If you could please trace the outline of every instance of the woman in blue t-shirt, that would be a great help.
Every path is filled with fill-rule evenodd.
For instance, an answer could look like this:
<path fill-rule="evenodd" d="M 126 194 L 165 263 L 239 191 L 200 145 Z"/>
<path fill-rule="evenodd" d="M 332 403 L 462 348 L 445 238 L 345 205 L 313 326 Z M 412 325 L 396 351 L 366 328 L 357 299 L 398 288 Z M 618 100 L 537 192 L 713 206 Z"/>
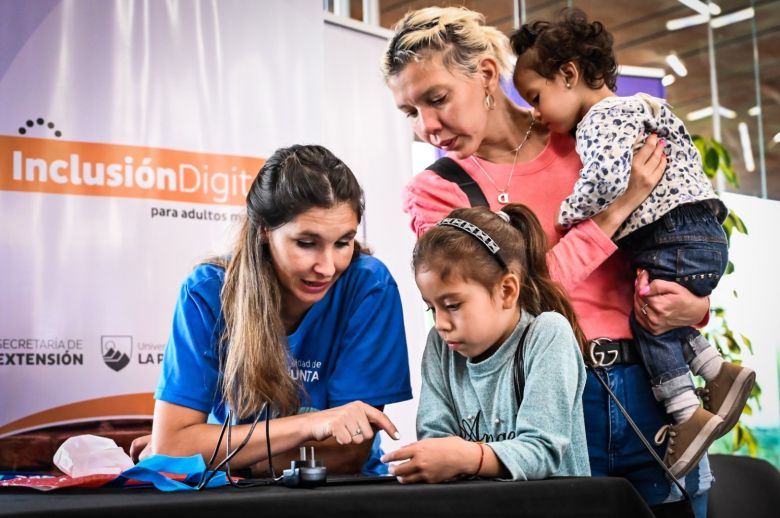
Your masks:
<path fill-rule="evenodd" d="M 407 353 L 400 299 L 396 283 L 385 266 L 363 250 L 355 238 L 364 207 L 362 190 L 349 167 L 322 146 L 294 146 L 277 150 L 264 165 L 247 194 L 247 214 L 231 256 L 215 258 L 195 268 L 182 285 L 157 389 L 150 451 L 180 457 L 199 453 L 209 459 L 226 419 L 233 421 L 231 443 L 239 445 L 267 402 L 273 418 L 268 426 L 275 467 L 287 467 L 301 445 L 316 445 L 317 455 L 331 472 L 383 472 L 375 429 L 381 429 L 398 439 L 397 429 L 382 412 L 383 405 L 411 398 Z M 229 462 L 232 469 L 252 468 L 254 473 L 267 472 L 266 415 L 264 411 L 247 445 Z M 148 441 L 138 440 L 133 444 L 133 454 L 140 451 Z"/>

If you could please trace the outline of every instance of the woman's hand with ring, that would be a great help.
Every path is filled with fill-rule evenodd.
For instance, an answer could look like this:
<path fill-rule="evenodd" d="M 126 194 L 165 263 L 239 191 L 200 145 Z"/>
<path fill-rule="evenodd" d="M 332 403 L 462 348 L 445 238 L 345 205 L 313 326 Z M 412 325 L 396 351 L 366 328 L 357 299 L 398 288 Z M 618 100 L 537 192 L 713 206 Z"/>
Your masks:
<path fill-rule="evenodd" d="M 400 437 L 396 427 L 384 413 L 369 405 L 359 401 L 355 401 L 345 405 L 305 415 L 307 419 L 311 420 L 311 439 L 321 441 L 333 436 L 337 443 L 344 445 L 353 443 L 358 444 L 374 438 L 374 428 L 383 430 L 396 440 Z"/>
<path fill-rule="evenodd" d="M 693 326 L 701 322 L 709 309 L 709 300 L 705 297 L 698 297 L 681 285 L 675 282 L 658 279 L 650 281 L 648 272 L 643 270 L 639 274 L 635 283 L 634 304 L 634 314 L 639 324 L 653 334 L 657 335 L 678 327 Z"/>

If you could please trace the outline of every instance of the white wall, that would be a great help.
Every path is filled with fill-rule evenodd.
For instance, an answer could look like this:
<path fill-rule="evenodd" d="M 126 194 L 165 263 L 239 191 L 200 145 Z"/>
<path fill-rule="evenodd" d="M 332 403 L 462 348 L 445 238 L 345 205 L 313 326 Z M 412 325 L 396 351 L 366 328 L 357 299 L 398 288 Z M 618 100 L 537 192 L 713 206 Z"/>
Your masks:
<path fill-rule="evenodd" d="M 400 430 L 402 438 L 399 442 L 393 441 L 383 434 L 383 447 L 388 451 L 415 440 L 415 417 L 420 386 L 420 359 L 426 333 L 421 302 L 410 269 L 411 253 L 415 239 L 408 225 L 408 219 L 401 209 L 401 190 L 413 174 L 411 151 L 412 134 L 403 116 L 397 110 L 380 72 L 379 63 L 386 41 L 383 37 L 361 32 L 326 22 L 325 34 L 322 143 L 348 164 L 360 181 L 366 196 L 365 241 L 389 268 L 398 284 L 404 310 L 406 334 L 409 346 L 410 368 L 414 400 L 387 406 L 386 412 Z"/>
<path fill-rule="evenodd" d="M 778 356 L 780 352 L 780 334 L 777 327 L 780 322 L 780 277 L 777 273 L 776 267 L 780 250 L 780 235 L 776 225 L 780 218 L 780 202 L 741 195 L 725 193 L 722 197 L 727 206 L 742 218 L 749 232 L 747 236 L 735 232 L 732 236 L 730 258 L 736 267 L 734 273 L 723 278 L 712 297 L 712 306 L 725 308 L 729 325 L 739 341 L 739 333 L 751 339 L 755 355 L 751 356 L 747 351 L 743 352 L 744 364 L 754 369 L 763 392 L 761 399 L 761 410 L 755 409 L 754 415 L 743 417 L 744 421 L 750 426 L 775 428 L 780 427 L 780 397 L 778 393 Z"/>

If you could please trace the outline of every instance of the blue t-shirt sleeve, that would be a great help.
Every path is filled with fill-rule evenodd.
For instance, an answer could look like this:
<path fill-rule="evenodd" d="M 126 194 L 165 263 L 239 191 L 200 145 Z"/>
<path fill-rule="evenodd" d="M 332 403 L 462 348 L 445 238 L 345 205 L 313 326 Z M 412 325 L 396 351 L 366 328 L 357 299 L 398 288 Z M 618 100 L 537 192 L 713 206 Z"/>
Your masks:
<path fill-rule="evenodd" d="M 412 398 L 410 382 L 407 349 L 400 297 L 396 283 L 384 265 L 374 258 L 361 259 L 371 265 L 350 281 L 355 288 L 347 308 L 350 312 L 334 369 L 328 384 L 328 407 L 337 406 L 356 400 L 376 406 L 407 400 Z"/>
<path fill-rule="evenodd" d="M 182 285 L 174 314 L 171 334 L 165 349 L 161 373 L 155 395 L 156 399 L 190 408 L 206 413 L 210 412 L 215 402 L 219 375 L 219 361 L 217 344 L 221 330 L 218 320 L 220 316 L 220 302 L 219 295 L 223 280 L 220 269 L 207 265 L 201 265 L 192 272 Z"/>

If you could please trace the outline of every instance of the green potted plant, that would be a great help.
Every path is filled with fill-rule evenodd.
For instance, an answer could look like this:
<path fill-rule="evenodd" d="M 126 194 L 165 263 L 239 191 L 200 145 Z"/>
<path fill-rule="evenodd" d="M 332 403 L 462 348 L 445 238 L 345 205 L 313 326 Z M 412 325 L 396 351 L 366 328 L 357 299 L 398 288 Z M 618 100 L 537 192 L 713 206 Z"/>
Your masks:
<path fill-rule="evenodd" d="M 741 363 L 746 350 L 753 355 L 752 344 L 748 337 L 734 331 L 729 325 L 724 307 L 712 307 L 712 322 L 704 334 L 720 351 L 726 360 L 737 364 Z M 734 187 L 739 187 L 738 177 L 733 167 L 730 154 L 720 143 L 713 139 L 694 135 L 692 138 L 701 156 L 704 171 L 711 180 L 721 173 L 727 182 Z M 732 453 L 744 449 L 751 456 L 756 456 L 758 443 L 751 429 L 739 421 L 732 431 L 713 446 L 713 450 Z M 735 231 L 747 235 L 748 231 L 743 221 L 733 210 L 729 210 L 727 217 L 722 224 L 730 244 L 731 236 Z M 756 381 L 750 397 L 743 411 L 743 415 L 752 415 L 754 405 L 760 410 L 761 388 Z M 734 265 L 730 260 L 724 275 L 734 272 Z M 737 299 L 738 293 L 733 291 L 731 295 Z"/>

